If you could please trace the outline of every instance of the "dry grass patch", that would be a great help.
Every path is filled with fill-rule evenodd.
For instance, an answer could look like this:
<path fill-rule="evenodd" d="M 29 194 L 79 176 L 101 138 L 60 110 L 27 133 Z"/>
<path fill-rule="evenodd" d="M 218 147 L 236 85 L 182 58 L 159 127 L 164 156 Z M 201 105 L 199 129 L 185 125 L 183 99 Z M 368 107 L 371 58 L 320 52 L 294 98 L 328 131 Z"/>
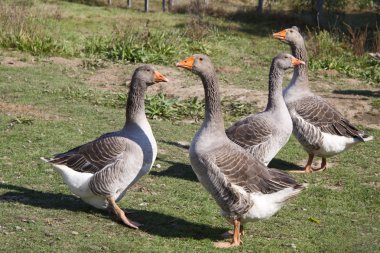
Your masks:
<path fill-rule="evenodd" d="M 24 117 L 30 117 L 45 120 L 58 120 L 62 119 L 62 116 L 60 115 L 50 113 L 45 110 L 39 109 L 31 105 L 23 105 L 11 103 L 0 101 L 0 112 L 4 113 L 9 116 Z"/>

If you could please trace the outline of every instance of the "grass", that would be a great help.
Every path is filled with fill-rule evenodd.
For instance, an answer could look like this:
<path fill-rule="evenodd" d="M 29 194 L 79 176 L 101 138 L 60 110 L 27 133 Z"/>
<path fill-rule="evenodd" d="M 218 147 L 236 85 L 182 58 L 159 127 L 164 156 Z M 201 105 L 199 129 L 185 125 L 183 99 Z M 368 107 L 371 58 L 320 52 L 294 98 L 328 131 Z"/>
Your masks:
<path fill-rule="evenodd" d="M 198 118 L 202 100 L 197 99 L 181 101 L 161 95 L 147 97 L 147 111 L 151 110 L 151 124 L 159 147 L 157 160 L 152 171 L 127 192 L 119 205 L 133 211 L 130 218 L 146 224 L 141 231 L 134 231 L 110 219 L 107 212 L 99 211 L 87 205 L 71 194 L 59 175 L 38 158 L 67 150 L 92 139 L 105 132 L 117 130 L 124 124 L 124 93 L 97 89 L 85 82 L 85 76 L 92 71 L 92 63 L 76 70 L 45 62 L 43 55 L 38 55 L 37 62 L 28 67 L 20 68 L 0 65 L 0 105 L 18 106 L 16 111 L 0 109 L 0 156 L 0 206 L 2 214 L 0 218 L 0 252 L 79 252 L 98 251 L 121 252 L 217 252 L 210 243 L 221 239 L 220 234 L 231 228 L 219 214 L 218 206 L 198 182 L 189 164 L 187 150 L 175 146 L 176 142 L 189 142 L 200 124 L 181 120 Z M 248 224 L 244 244 L 237 250 L 247 252 L 380 252 L 379 232 L 380 228 L 379 168 L 380 130 L 365 129 L 376 138 L 328 160 L 333 164 L 332 168 L 323 173 L 296 176 L 299 182 L 309 182 L 309 188 L 271 219 Z M 243 24 L 216 19 L 210 19 L 213 28 L 203 41 L 209 50 L 217 66 L 228 66 L 241 69 L 239 71 L 218 73 L 222 83 L 253 89 L 266 89 L 268 67 L 274 52 L 288 51 L 288 47 L 266 36 L 252 33 L 259 26 L 247 27 Z M 75 44 L 82 45 L 87 35 L 106 36 L 112 34 L 114 23 L 129 21 L 138 26 L 144 27 L 148 18 L 153 32 L 164 24 L 164 31 L 174 27 L 185 28 L 189 16 L 153 13 L 147 17 L 136 11 L 128 11 L 104 7 L 94 7 L 59 1 L 62 16 L 57 29 L 66 40 L 67 52 L 72 52 Z M 270 166 L 293 170 L 306 159 L 306 154 L 293 137 Z M 234 101 L 225 101 L 226 120 L 233 120 L 256 108 Z M 183 51 L 167 59 L 169 65 L 187 56 L 188 52 Z M 3 48 L 0 55 L 10 55 L 15 53 Z M 378 97 L 369 97 L 374 104 L 378 105 Z M 137 65 L 127 64 L 124 68 L 131 70 Z M 28 53 L 21 53 L 22 57 L 28 58 Z M 78 55 L 88 63 L 85 55 Z M 175 116 L 180 120 L 166 120 Z M 318 76 L 314 70 L 311 75 Z M 190 74 L 181 72 L 185 76 Z"/>

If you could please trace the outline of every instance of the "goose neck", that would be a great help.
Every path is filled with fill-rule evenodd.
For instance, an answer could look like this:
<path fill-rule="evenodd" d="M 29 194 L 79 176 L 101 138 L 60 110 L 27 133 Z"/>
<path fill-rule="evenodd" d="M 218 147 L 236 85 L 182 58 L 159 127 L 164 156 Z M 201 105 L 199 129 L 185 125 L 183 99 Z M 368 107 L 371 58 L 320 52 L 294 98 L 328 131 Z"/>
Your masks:
<path fill-rule="evenodd" d="M 224 131 L 224 126 L 223 117 L 221 109 L 221 101 L 219 91 L 219 87 L 215 72 L 211 71 L 210 73 L 204 73 L 201 77 L 205 92 L 205 121 L 213 123 L 212 125 L 216 126 Z"/>
<path fill-rule="evenodd" d="M 144 84 L 140 84 L 137 82 L 143 82 L 140 80 L 132 80 L 131 86 L 130 89 L 128 96 L 126 108 L 126 124 L 129 122 L 134 122 L 138 123 L 141 119 L 146 119 L 145 112 L 144 97 L 146 89 L 146 85 Z"/>
<path fill-rule="evenodd" d="M 308 79 L 308 57 L 307 52 L 304 41 L 297 43 L 291 45 L 291 48 L 293 56 L 305 62 L 304 66 L 303 64 L 302 64 L 295 67 L 293 77 L 294 78 L 295 76 L 301 79 L 306 81 L 303 83 L 307 83 Z"/>
<path fill-rule="evenodd" d="M 281 107 L 286 107 L 283 97 L 282 92 L 282 82 L 284 74 L 284 70 L 280 70 L 279 68 L 276 68 L 272 63 L 269 76 L 269 85 L 268 102 L 266 110 L 274 110 Z"/>

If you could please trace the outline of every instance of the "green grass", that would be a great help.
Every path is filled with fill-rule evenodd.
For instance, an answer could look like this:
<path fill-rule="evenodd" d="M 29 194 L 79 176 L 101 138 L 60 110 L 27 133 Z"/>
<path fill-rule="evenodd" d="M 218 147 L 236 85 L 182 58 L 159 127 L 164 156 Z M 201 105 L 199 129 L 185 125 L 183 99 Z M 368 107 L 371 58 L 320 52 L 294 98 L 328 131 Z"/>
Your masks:
<path fill-rule="evenodd" d="M 162 168 L 154 167 L 150 174 L 144 177 L 125 196 L 119 205 L 135 211 L 130 217 L 145 224 L 143 231 L 133 231 L 116 222 L 110 220 L 107 213 L 94 209 L 72 196 L 60 177 L 47 165 L 40 161 L 39 157 L 63 151 L 96 137 L 105 132 L 120 129 L 124 120 L 124 109 L 119 107 L 114 108 L 103 104 L 97 105 L 86 99 L 69 100 L 63 91 L 69 84 L 83 90 L 91 90 L 81 81 L 71 77 L 56 65 L 40 64 L 33 67 L 21 68 L 0 67 L 0 89 L 3 101 L 21 105 L 31 105 L 47 114 L 59 114 L 58 120 L 44 120 L 37 117 L 0 114 L 1 130 L 1 149 L 0 202 L 2 213 L 0 220 L 0 251 L 6 252 L 16 249 L 20 252 L 42 252 L 61 251 L 72 252 L 96 250 L 108 250 L 113 252 L 180 251 L 214 251 L 210 242 L 221 239 L 220 234 L 231 227 L 220 216 L 216 204 L 198 182 L 190 167 L 186 150 L 176 147 L 173 143 L 180 141 L 190 141 L 199 124 L 173 123 L 169 121 L 150 120 L 160 150 L 156 161 Z M 356 147 L 349 151 L 329 160 L 334 163 L 333 168 L 323 173 L 297 176 L 299 181 L 309 182 L 309 188 L 271 219 L 249 224 L 241 251 L 253 252 L 373 252 L 379 250 L 379 212 L 378 177 L 379 143 L 374 141 Z M 273 166 L 288 169 L 293 169 L 300 160 L 307 157 L 293 137 L 278 156 Z M 376 139 L 380 137 L 380 131 L 368 130 Z M 291 248 L 292 243 L 296 245 L 296 249 Z M 311 221 L 317 219 L 319 224 Z"/>
<path fill-rule="evenodd" d="M 97 137 L 103 133 L 120 129 L 124 122 L 123 93 L 96 89 L 85 83 L 84 79 L 89 69 L 79 68 L 73 71 L 61 66 L 46 63 L 42 59 L 30 67 L 18 68 L 0 65 L 0 104 L 18 105 L 22 109 L 17 112 L 0 110 L 0 252 L 81 252 L 98 251 L 121 252 L 219 252 L 211 246 L 213 241 L 221 240 L 220 234 L 231 228 L 219 214 L 219 210 L 213 199 L 198 182 L 189 164 L 187 151 L 176 146 L 176 142 L 190 142 L 200 123 L 187 123 L 183 121 L 171 121 L 162 116 L 150 120 L 159 148 L 156 166 L 133 187 L 120 202 L 120 206 L 134 211 L 129 217 L 146 225 L 139 231 L 134 231 L 110 219 L 107 212 L 99 211 L 84 203 L 70 193 L 60 176 L 38 158 L 67 150 Z M 258 252 L 375 252 L 380 251 L 379 145 L 380 130 L 366 129 L 375 137 L 374 141 L 359 145 L 344 153 L 328 160 L 334 166 L 325 172 L 308 175 L 296 175 L 298 181 L 309 183 L 309 188 L 270 219 L 248 224 L 241 248 L 225 251 Z M 215 23 L 210 36 L 205 41 L 217 66 L 227 66 L 241 68 L 240 72 L 220 72 L 219 76 L 222 83 L 259 90 L 266 89 L 268 68 L 271 58 L 279 52 L 289 50 L 285 46 L 267 36 L 252 35 L 239 30 L 243 24 L 209 19 Z M 165 30 L 187 24 L 187 16 L 156 13 L 146 16 L 139 12 L 103 7 L 92 7 L 60 1 L 63 15 L 59 29 L 68 41 L 69 49 L 84 39 L 83 35 L 106 35 L 112 30 L 113 22 L 129 21 L 141 26 L 149 19 L 153 30 L 164 24 Z M 270 166 L 288 170 L 296 168 L 308 157 L 293 137 Z M 153 96 L 147 99 L 147 109 L 164 110 L 157 113 L 168 113 L 169 108 L 176 109 L 172 104 L 166 108 L 162 103 L 174 102 L 165 97 Z M 234 116 L 248 114 L 246 106 L 226 101 L 226 111 L 234 111 L 234 115 L 225 115 L 228 121 Z M 202 101 L 175 101 L 189 114 L 196 113 Z M 183 55 L 172 55 L 179 60 L 186 57 L 188 52 L 182 52 Z M 374 105 L 378 106 L 378 99 L 369 97 Z M 126 69 L 132 69 L 137 65 L 125 65 Z M 6 55 L 12 53 L 4 49 L 1 54 Z M 179 119 L 194 117 L 188 114 Z M 178 111 L 172 115 L 180 116 Z"/>

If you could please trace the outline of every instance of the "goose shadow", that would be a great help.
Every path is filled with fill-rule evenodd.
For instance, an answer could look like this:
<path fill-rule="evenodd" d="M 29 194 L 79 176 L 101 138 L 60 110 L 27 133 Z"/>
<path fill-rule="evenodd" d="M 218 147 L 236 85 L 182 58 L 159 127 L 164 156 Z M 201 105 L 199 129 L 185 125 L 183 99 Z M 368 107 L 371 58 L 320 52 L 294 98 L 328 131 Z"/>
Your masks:
<path fill-rule="evenodd" d="M 151 171 L 149 174 L 151 175 L 160 177 L 160 176 L 177 178 L 186 180 L 191 181 L 198 182 L 198 180 L 190 165 L 178 162 L 174 162 L 159 158 L 156 160 L 171 164 L 168 168 L 168 169 L 160 171 Z"/>
<path fill-rule="evenodd" d="M 217 240 L 222 238 L 222 234 L 226 231 L 226 228 L 210 226 L 205 224 L 193 223 L 180 218 L 152 211 L 140 210 L 136 210 L 136 212 L 131 208 L 132 212 L 127 216 L 134 220 L 135 220 L 144 224 L 140 229 L 142 231 L 152 235 L 155 235 L 168 238 L 191 238 L 196 240 L 209 239 L 213 240 Z"/>
<path fill-rule="evenodd" d="M 55 209 L 68 210 L 74 212 L 90 212 L 93 208 L 83 202 L 78 198 L 74 196 L 60 193 L 52 193 L 39 191 L 19 186 L 8 184 L 0 183 L 0 189 L 11 190 L 1 195 L 0 196 L 0 202 L 17 202 L 26 205 L 33 206 L 45 209 Z"/>
<path fill-rule="evenodd" d="M 333 92 L 334 94 L 351 95 L 357 95 L 369 97 L 373 97 L 377 98 L 380 97 L 380 91 L 362 90 L 334 90 Z"/>
<path fill-rule="evenodd" d="M 193 223 L 180 218 L 152 211 L 133 209 L 128 209 L 129 214 L 128 215 L 131 219 L 136 220 L 144 224 L 141 228 L 141 231 L 154 235 L 163 237 L 184 238 L 192 238 L 197 240 L 206 239 L 213 239 L 211 240 L 221 239 L 221 235 L 226 229 L 211 226 L 204 224 Z M 92 213 L 96 212 L 104 215 L 103 219 L 110 219 L 107 211 L 94 208 L 84 203 L 77 197 L 60 193 L 49 193 L 9 184 L 0 183 L 0 189 L 10 190 L 0 196 L 0 203 L 5 202 L 16 202 L 31 206 L 47 209 L 55 209 L 68 210 L 74 212 L 83 212 Z M 125 227 L 121 222 L 119 222 L 120 226 Z"/>
<path fill-rule="evenodd" d="M 183 144 L 179 142 L 169 141 L 164 140 L 160 140 L 160 142 L 170 145 L 175 146 L 184 150 L 188 151 L 190 147 L 190 144 Z"/>
<path fill-rule="evenodd" d="M 296 170 L 300 170 L 300 171 L 304 170 L 304 168 L 296 164 L 280 159 L 274 158 L 268 165 L 268 167 L 277 169 L 285 171 Z"/>

